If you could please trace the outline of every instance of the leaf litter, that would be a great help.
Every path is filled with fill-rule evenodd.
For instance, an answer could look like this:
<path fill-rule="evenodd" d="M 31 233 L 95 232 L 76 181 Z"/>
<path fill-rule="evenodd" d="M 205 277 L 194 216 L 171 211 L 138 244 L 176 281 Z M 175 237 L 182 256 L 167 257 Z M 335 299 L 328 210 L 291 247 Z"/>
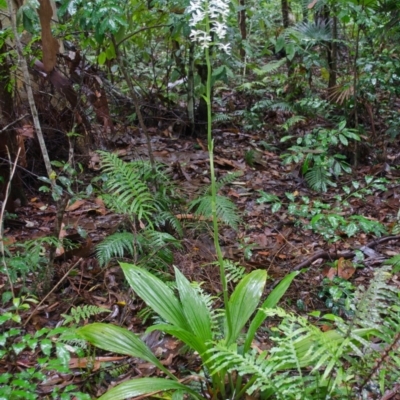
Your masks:
<path fill-rule="evenodd" d="M 265 150 L 257 144 L 266 140 L 262 134 L 242 134 L 236 129 L 215 129 L 215 161 L 216 175 L 220 178 L 230 173 L 239 173 L 235 180 L 220 190 L 237 205 L 242 218 L 239 230 L 235 231 L 225 226 L 221 225 L 220 240 L 225 258 L 242 265 L 248 272 L 254 269 L 266 269 L 269 277 L 265 294 L 272 290 L 287 273 L 294 270 L 303 270 L 284 297 L 285 307 L 292 307 L 297 313 L 318 310 L 325 312 L 329 311 L 318 295 L 324 278 L 332 280 L 337 276 L 356 285 L 367 283 L 376 268 L 389 258 L 400 253 L 400 237 L 392 232 L 400 206 L 399 185 L 399 170 L 384 165 L 359 167 L 351 177 L 342 177 L 336 188 L 332 188 L 326 193 L 318 193 L 310 190 L 299 172 L 299 166 L 288 166 L 283 164 L 278 151 Z M 130 291 L 116 261 L 101 269 L 95 255 L 95 246 L 126 223 L 123 216 L 114 214 L 107 209 L 101 199 L 94 197 L 68 204 L 63 220 L 62 238 L 73 244 L 69 250 L 62 249 L 57 256 L 53 283 L 62 282 L 40 306 L 20 314 L 23 320 L 30 320 L 25 329 L 31 332 L 60 324 L 64 314 L 81 305 L 94 305 L 109 310 L 110 314 L 100 314 L 94 319 L 124 326 L 141 335 L 151 348 L 174 373 L 184 370 L 198 371 L 200 367 L 198 356 L 186 354 L 176 340 L 157 332 L 144 335 L 146 325 L 154 317 L 140 300 Z M 156 132 L 152 137 L 154 158 L 168 167 L 174 183 L 185 197 L 191 201 L 209 181 L 208 154 L 204 140 L 185 137 L 173 138 Z M 182 241 L 182 250 L 174 250 L 174 264 L 191 280 L 202 282 L 204 289 L 217 296 L 221 290 L 211 230 L 207 219 L 199 220 L 185 209 L 178 217 L 185 224 L 185 237 Z M 119 382 L 138 376 L 150 376 L 158 373 L 153 367 L 139 360 L 108 355 L 83 358 L 72 357 L 69 365 L 74 375 L 55 374 L 39 387 L 43 396 L 57 387 L 64 387 L 69 384 L 82 384 L 87 370 L 93 375 L 102 367 L 114 385 L 111 373 L 116 364 L 125 372 L 119 376 Z M 7 222 L 5 233 L 13 251 L 17 243 L 51 234 L 57 211 L 54 205 L 43 195 L 31 199 L 27 206 L 16 209 L 17 219 Z M 367 233 L 357 230 L 338 233 L 334 240 L 328 240 L 317 230 L 311 229 L 312 215 L 295 215 L 288 211 L 292 202 L 307 206 L 303 199 L 308 199 L 309 208 L 323 202 L 322 214 L 327 215 L 331 212 L 338 215 L 332 223 L 351 216 L 361 216 L 366 219 L 360 222 L 377 221 L 386 226 L 386 232 L 376 237 L 373 230 Z M 365 176 L 385 177 L 387 190 L 371 190 L 364 196 L 348 198 L 348 206 L 337 211 L 338 195 L 344 195 L 343 187 L 354 181 L 365 182 Z M 146 139 L 137 134 L 130 138 L 129 145 L 114 151 L 124 160 L 147 159 Z M 23 368 L 34 365 L 35 355 L 26 351 L 18 356 L 17 363 Z M 89 166 L 92 172 L 85 178 L 89 179 L 99 174 L 99 160 L 97 153 L 93 153 Z M 103 393 L 108 383 L 97 385 L 98 394 Z M 0 364 L 0 374 L 9 371 L 10 366 Z M 262 337 L 254 346 L 264 346 L 267 339 Z M 250 151 L 254 152 L 251 162 L 245 160 Z M 399 287 L 398 275 L 394 275 L 393 283 Z M 5 276 L 0 276 L 1 287 L 5 286 Z M 34 282 L 28 279 L 26 285 L 35 288 Z M 24 283 L 19 283 L 16 290 L 21 290 Z M 172 274 L 172 264 L 166 273 Z M 364 260 L 359 259 L 362 252 Z"/>

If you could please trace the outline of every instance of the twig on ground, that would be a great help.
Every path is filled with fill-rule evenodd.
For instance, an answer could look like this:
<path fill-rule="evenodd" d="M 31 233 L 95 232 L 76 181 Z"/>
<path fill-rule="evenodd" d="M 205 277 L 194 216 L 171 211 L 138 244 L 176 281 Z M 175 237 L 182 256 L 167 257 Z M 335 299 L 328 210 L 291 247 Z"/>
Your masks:
<path fill-rule="evenodd" d="M 79 259 L 76 263 L 72 265 L 64 275 L 59 281 L 53 288 L 39 303 L 31 313 L 27 320 L 25 321 L 24 326 L 28 325 L 27 324 L 38 309 L 46 300 L 59 286 L 65 279 L 69 274 L 71 270 L 75 268 L 83 259 L 84 258 L 79 258 Z"/>
<path fill-rule="evenodd" d="M 322 250 L 316 253 L 307 259 L 300 263 L 295 266 L 292 270 L 299 270 L 308 266 L 313 262 L 319 258 L 326 259 L 337 259 L 341 258 L 348 259 L 352 258 L 356 255 L 354 251 L 334 252 L 330 252 Z M 368 247 L 372 248 L 379 244 L 392 240 L 400 240 L 400 235 L 395 236 L 394 235 L 385 237 L 375 239 L 367 243 L 366 245 L 358 247 L 356 250 L 362 250 L 363 247 Z"/>

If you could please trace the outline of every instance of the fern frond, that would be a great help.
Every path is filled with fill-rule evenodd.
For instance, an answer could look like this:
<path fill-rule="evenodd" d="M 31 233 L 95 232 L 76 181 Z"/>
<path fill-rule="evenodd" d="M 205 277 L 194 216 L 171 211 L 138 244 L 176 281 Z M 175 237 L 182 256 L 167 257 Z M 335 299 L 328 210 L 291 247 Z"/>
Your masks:
<path fill-rule="evenodd" d="M 102 170 L 107 174 L 108 178 L 105 185 L 105 189 L 114 196 L 108 199 L 110 203 L 109 205 L 119 213 L 134 216 L 140 219 L 144 218 L 151 224 L 151 215 L 154 210 L 153 197 L 147 185 L 138 174 L 138 163 L 127 163 L 120 159 L 113 153 L 100 152 L 102 164 Z M 146 164 L 140 163 L 140 169 Z"/>
<path fill-rule="evenodd" d="M 135 248 L 134 244 L 135 238 L 133 234 L 129 232 L 117 232 L 107 237 L 101 242 L 96 246 L 96 255 L 99 262 L 100 266 L 105 266 L 113 257 L 123 258 L 126 253 L 132 256 L 135 252 Z"/>
<path fill-rule="evenodd" d="M 93 305 L 86 305 L 82 306 L 79 306 L 75 308 L 71 308 L 69 314 L 61 314 L 64 319 L 63 325 L 69 324 L 69 323 L 73 322 L 76 324 L 84 320 L 86 320 L 93 316 L 106 312 L 106 313 L 110 313 L 110 310 Z"/>
<path fill-rule="evenodd" d="M 226 272 L 226 276 L 227 282 L 231 282 L 235 283 L 243 279 L 246 274 L 246 269 L 237 262 L 234 262 L 230 260 L 225 259 L 224 262 L 224 268 Z M 214 263 L 217 264 L 218 262 Z"/>
<path fill-rule="evenodd" d="M 314 164 L 308 171 L 305 176 L 305 178 L 308 184 L 313 190 L 323 192 L 327 192 L 327 186 L 333 184 L 330 178 L 330 175 L 325 166 L 318 164 Z"/>
<path fill-rule="evenodd" d="M 219 114 L 214 114 L 212 118 L 212 122 L 215 123 L 221 123 L 230 122 L 232 119 L 231 115 L 226 113 L 217 113 Z"/>
<path fill-rule="evenodd" d="M 300 116 L 293 116 L 287 120 L 286 121 L 285 123 L 281 125 L 283 129 L 284 128 L 287 131 L 298 123 L 300 122 L 304 122 L 306 120 L 304 117 Z"/>
<path fill-rule="evenodd" d="M 169 265 L 173 262 L 173 253 L 170 246 L 180 249 L 181 247 L 181 242 L 168 233 L 150 230 L 146 230 L 141 234 L 136 236 L 136 240 L 140 248 L 140 254 L 143 256 L 142 261 L 149 267 L 154 267 L 159 269 L 163 266 L 167 267 Z"/>
<path fill-rule="evenodd" d="M 216 210 L 217 218 L 237 231 L 240 220 L 238 215 L 236 206 L 231 200 L 224 196 L 217 195 L 216 200 Z M 189 205 L 189 210 L 194 210 L 195 214 L 208 218 L 212 218 L 212 211 L 211 207 L 212 199 L 210 195 L 205 195 L 192 201 Z"/>
<path fill-rule="evenodd" d="M 223 186 L 230 184 L 244 174 L 240 171 L 236 171 L 234 172 L 225 174 L 224 176 L 220 177 L 216 183 L 216 189 L 217 191 L 221 190 Z"/>
<path fill-rule="evenodd" d="M 179 219 L 172 213 L 168 211 L 160 211 L 154 218 L 154 224 L 159 227 L 163 227 L 167 225 L 169 225 L 179 236 L 181 239 L 183 236 L 183 230 L 182 225 Z"/>
<path fill-rule="evenodd" d="M 282 58 L 281 60 L 272 61 L 264 65 L 260 68 L 255 68 L 254 71 L 257 75 L 262 76 L 272 73 L 276 71 L 282 66 L 286 63 L 286 58 Z"/>

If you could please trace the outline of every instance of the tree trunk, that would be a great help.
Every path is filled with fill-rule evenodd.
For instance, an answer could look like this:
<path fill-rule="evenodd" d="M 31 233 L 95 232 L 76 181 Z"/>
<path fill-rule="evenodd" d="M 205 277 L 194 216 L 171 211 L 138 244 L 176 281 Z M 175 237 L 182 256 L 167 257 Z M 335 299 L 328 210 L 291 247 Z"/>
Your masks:
<path fill-rule="evenodd" d="M 330 89 L 336 86 L 337 76 L 337 40 L 338 36 L 337 19 L 336 14 L 332 20 L 332 41 L 328 50 L 328 61 L 329 75 L 329 79 L 328 88 Z"/>
<path fill-rule="evenodd" d="M 245 0 L 239 0 L 239 5 L 240 9 L 238 13 L 239 30 L 240 30 L 242 42 L 240 48 L 240 56 L 242 60 L 244 60 L 246 55 L 246 52 L 244 47 L 243 46 L 243 42 L 247 39 L 246 18 Z"/>

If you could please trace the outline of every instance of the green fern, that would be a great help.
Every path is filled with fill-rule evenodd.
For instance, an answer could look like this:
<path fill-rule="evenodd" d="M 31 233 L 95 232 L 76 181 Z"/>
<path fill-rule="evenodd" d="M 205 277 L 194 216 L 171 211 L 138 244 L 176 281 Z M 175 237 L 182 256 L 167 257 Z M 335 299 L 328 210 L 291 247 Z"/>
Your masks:
<path fill-rule="evenodd" d="M 286 121 L 285 123 L 281 125 L 284 130 L 287 131 L 298 123 L 300 122 L 304 122 L 306 120 L 304 117 L 300 116 L 293 116 L 287 120 Z"/>
<path fill-rule="evenodd" d="M 399 254 L 392 257 L 384 262 L 385 265 L 389 265 L 393 267 L 393 273 L 396 273 L 400 271 L 400 254 Z"/>
<path fill-rule="evenodd" d="M 275 72 L 286 63 L 286 58 L 282 58 L 281 60 L 272 61 L 266 64 L 260 68 L 255 68 L 254 71 L 257 75 L 262 76 Z"/>
<path fill-rule="evenodd" d="M 84 320 L 86 320 L 93 316 L 106 312 L 106 313 L 110 313 L 110 310 L 93 305 L 83 305 L 85 306 L 80 306 L 71 309 L 69 314 L 61 314 L 64 319 L 63 325 L 66 325 L 72 322 L 76 324 Z"/>
<path fill-rule="evenodd" d="M 146 164 L 142 162 L 138 163 L 129 163 L 125 162 L 112 153 L 100 152 L 103 172 L 107 174 L 107 180 L 105 184 L 105 189 L 113 195 L 105 198 L 107 205 L 119 213 L 129 215 L 140 219 L 144 218 L 152 226 L 151 216 L 155 209 L 154 205 L 153 196 L 144 180 L 143 175 L 150 174 L 145 168 Z"/>
<path fill-rule="evenodd" d="M 238 214 L 236 205 L 228 198 L 221 195 L 217 195 L 216 200 L 216 208 L 217 216 L 222 222 L 236 230 L 240 221 Z M 212 218 L 211 201 L 211 187 L 207 186 L 200 191 L 200 196 L 189 203 L 189 210 L 200 216 L 207 218 Z M 222 187 L 236 180 L 241 175 L 240 171 L 235 173 L 227 174 L 218 180 L 216 184 L 216 188 L 217 192 L 222 189 Z"/>
<path fill-rule="evenodd" d="M 225 123 L 230 122 L 232 121 L 232 117 L 230 114 L 224 113 L 220 113 L 213 115 L 212 120 L 213 123 Z"/>
<path fill-rule="evenodd" d="M 397 289 L 387 284 L 389 267 L 383 267 L 377 272 L 368 289 L 360 288 L 356 295 L 357 303 L 353 319 L 347 322 L 338 317 L 329 316 L 328 319 L 336 325 L 335 329 L 323 332 L 316 326 L 312 325 L 308 319 L 287 312 L 282 309 L 263 309 L 268 316 L 282 318 L 281 324 L 271 329 L 275 334 L 270 337 L 274 344 L 270 351 L 259 352 L 253 351 L 248 354 L 242 354 L 240 348 L 235 344 L 227 348 L 224 341 L 217 342 L 210 352 L 209 366 L 212 374 L 224 371 L 232 372 L 236 371 L 246 382 L 243 389 L 250 395 L 256 391 L 262 391 L 263 398 L 292 399 L 361 398 L 363 393 L 358 393 L 368 384 L 378 383 L 382 395 L 400 379 L 400 301 Z M 377 348 L 372 345 L 374 336 L 379 338 L 382 344 Z"/>
<path fill-rule="evenodd" d="M 236 205 L 228 198 L 224 196 L 218 195 L 216 197 L 216 210 L 217 218 L 227 225 L 231 226 L 233 229 L 237 230 L 240 219 L 238 215 Z M 189 205 L 189 209 L 193 211 L 198 215 L 207 218 L 212 218 L 211 201 L 211 195 L 206 195 L 192 201 Z"/>
<path fill-rule="evenodd" d="M 325 165 L 318 164 L 314 164 L 307 172 L 305 175 L 305 178 L 308 184 L 313 190 L 323 192 L 327 192 L 328 185 L 335 186 L 335 185 L 330 178 L 330 174 L 327 169 Z"/>
<path fill-rule="evenodd" d="M 113 257 L 123 258 L 126 253 L 133 255 L 135 252 L 135 237 L 132 233 L 128 232 L 117 232 L 107 237 L 101 242 L 96 246 L 96 255 L 99 262 L 100 266 L 104 266 L 108 264 Z"/>
<path fill-rule="evenodd" d="M 243 279 L 246 274 L 246 269 L 237 262 L 233 262 L 232 260 L 226 260 L 225 258 L 224 262 L 224 266 L 226 273 L 226 278 L 228 282 L 231 282 L 236 283 L 241 280 Z"/>
<path fill-rule="evenodd" d="M 148 229 L 140 233 L 134 234 L 130 232 L 117 232 L 107 237 L 100 243 L 96 247 L 96 255 L 100 265 L 103 266 L 107 264 L 114 258 L 132 257 L 136 260 L 141 256 L 144 262 L 146 259 L 148 266 L 153 266 L 158 263 L 162 265 L 167 265 L 173 262 L 173 254 L 170 247 L 180 248 L 180 242 L 171 235 L 167 233 Z"/>
<path fill-rule="evenodd" d="M 161 228 L 166 227 L 172 228 L 173 231 L 177 233 L 177 234 L 181 239 L 183 236 L 183 229 L 182 225 L 180 221 L 172 212 L 168 211 L 159 211 L 154 217 L 154 225 L 157 226 Z"/>

